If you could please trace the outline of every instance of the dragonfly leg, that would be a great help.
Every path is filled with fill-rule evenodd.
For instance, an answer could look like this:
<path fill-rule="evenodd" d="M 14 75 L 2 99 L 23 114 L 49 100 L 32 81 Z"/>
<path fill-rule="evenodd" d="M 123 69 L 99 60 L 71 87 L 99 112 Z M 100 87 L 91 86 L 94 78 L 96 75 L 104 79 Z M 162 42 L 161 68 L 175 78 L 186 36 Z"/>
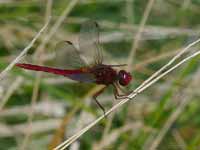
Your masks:
<path fill-rule="evenodd" d="M 127 96 L 132 93 L 133 93 L 133 90 L 129 91 L 125 91 L 119 84 L 118 82 L 115 84 L 118 89 L 123 93 L 125 94 L 123 95 L 127 95 Z"/>
<path fill-rule="evenodd" d="M 128 94 L 119 94 L 118 88 L 115 83 L 114 85 L 113 83 L 114 91 L 114 95 L 116 100 L 127 98 Z"/>
<path fill-rule="evenodd" d="M 100 103 L 99 101 L 98 103 L 97 97 L 105 90 L 106 86 L 104 87 L 98 91 L 98 92 L 94 94 L 93 98 L 98 106 L 100 107 L 104 114 L 104 116 L 106 116 L 105 113 L 105 109 L 104 108 Z"/>
<path fill-rule="evenodd" d="M 117 83 L 115 85 L 117 89 L 119 89 L 122 93 L 124 93 L 124 94 L 128 94 L 129 92 L 127 93 L 128 92 L 121 88 L 121 86 L 119 85 L 119 83 Z M 130 93 L 131 93 L 131 92 Z"/>

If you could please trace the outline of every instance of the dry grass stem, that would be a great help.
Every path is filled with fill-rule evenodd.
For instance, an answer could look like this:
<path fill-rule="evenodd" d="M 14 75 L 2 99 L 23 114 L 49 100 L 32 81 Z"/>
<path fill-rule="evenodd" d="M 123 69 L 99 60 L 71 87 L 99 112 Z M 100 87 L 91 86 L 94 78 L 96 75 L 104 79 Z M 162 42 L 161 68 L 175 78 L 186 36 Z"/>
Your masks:
<path fill-rule="evenodd" d="M 149 0 L 149 1 L 145 9 L 145 11 L 142 18 L 138 31 L 134 40 L 133 43 L 130 54 L 128 60 L 128 69 L 131 70 L 131 68 L 133 61 L 136 50 L 138 48 L 140 39 L 141 39 L 141 34 L 143 30 L 147 20 L 149 16 L 149 15 L 154 3 L 154 0 Z"/>
<path fill-rule="evenodd" d="M 0 80 L 2 80 L 5 75 L 10 71 L 15 64 L 21 60 L 21 59 L 28 51 L 33 45 L 35 42 L 40 36 L 43 31 L 44 33 L 44 31 L 47 27 L 50 21 L 50 17 L 48 21 L 49 22 L 46 22 L 44 26 L 42 28 L 36 35 L 27 47 L 25 47 L 19 55 L 5 68 L 0 74 Z"/>
<path fill-rule="evenodd" d="M 112 122 L 114 118 L 115 114 L 116 113 L 112 113 L 109 118 L 109 120 L 108 120 L 104 129 L 101 141 L 106 139 L 107 135 L 108 135 L 109 131 L 110 130 L 112 126 Z"/>
<path fill-rule="evenodd" d="M 199 39 L 194 42 L 190 44 L 182 50 L 165 65 L 159 70 L 146 80 L 137 88 L 126 98 L 122 100 L 118 103 L 115 105 L 105 113 L 107 115 L 116 110 L 121 106 L 127 102 L 135 97 L 136 97 L 137 94 L 142 92 L 156 82 L 161 78 L 168 74 L 168 73 L 172 71 L 184 63 L 188 61 L 196 56 L 200 54 L 200 50 L 180 61 L 176 64 L 167 70 L 165 72 L 161 73 L 163 71 L 168 67 L 177 59 L 184 53 L 189 50 L 189 48 L 193 46 L 199 42 L 200 40 L 200 39 Z M 65 141 L 55 148 L 55 150 L 63 150 L 67 147 L 82 135 L 104 118 L 104 115 L 101 116 L 92 122 L 87 126 L 75 134 Z"/>
<path fill-rule="evenodd" d="M 191 47 L 200 42 L 200 39 L 196 40 L 195 42 L 193 42 L 186 47 L 182 50 L 169 61 L 169 62 L 156 72 L 150 77 L 140 85 L 137 89 L 141 89 L 139 88 L 142 87 L 147 83 L 157 76 L 168 67 L 171 65 L 179 58 L 185 53 L 188 51 L 189 51 L 190 47 Z"/>
<path fill-rule="evenodd" d="M 160 130 L 158 134 L 154 139 L 150 146 L 149 145 L 149 150 L 156 150 L 158 146 L 172 125 L 177 119 L 183 111 L 186 106 L 187 106 L 190 101 L 191 103 L 191 96 L 188 91 L 190 88 L 194 88 L 192 87 L 190 87 L 186 88 L 183 92 L 183 93 L 187 93 L 187 95 L 185 95 L 181 97 L 180 96 L 181 102 L 178 106 L 170 116 L 166 122 L 163 126 L 161 130 Z M 193 79 L 193 81 L 190 86 L 194 86 L 199 80 L 199 73 L 198 71 Z M 183 95 L 182 93 L 181 95 Z"/>
<path fill-rule="evenodd" d="M 178 50 L 172 51 L 171 51 L 157 55 L 156 56 L 152 56 L 149 58 L 145 59 L 141 62 L 139 62 L 139 63 L 134 65 L 134 70 L 138 70 L 138 71 L 142 68 L 152 63 L 162 60 L 175 55 L 176 54 L 181 50 L 179 48 Z"/>
<path fill-rule="evenodd" d="M 26 132 L 27 131 L 25 135 L 24 139 L 19 149 L 22 150 L 26 150 L 27 147 L 31 136 L 31 132 L 33 127 L 32 125 L 32 121 L 34 116 L 34 108 L 37 100 L 39 87 L 40 79 L 41 78 L 37 77 L 35 82 L 34 87 L 35 87 L 37 88 L 33 88 L 33 92 L 31 100 L 31 109 L 29 110 L 28 121 L 28 126 L 25 128 L 27 128 Z"/>
<path fill-rule="evenodd" d="M 124 126 L 117 129 L 115 129 L 108 134 L 107 137 L 108 138 L 106 138 L 99 143 L 93 146 L 93 150 L 100 150 L 108 148 L 106 147 L 108 146 L 115 142 L 121 135 L 121 134 L 130 130 L 137 130 L 143 126 L 141 122 L 136 122 L 132 123 L 129 123 L 125 125 Z"/>
<path fill-rule="evenodd" d="M 187 9 L 191 3 L 191 0 L 184 0 L 182 4 L 182 9 Z"/>
<path fill-rule="evenodd" d="M 21 146 L 20 147 L 21 150 L 25 150 L 28 145 L 28 144 L 30 140 L 32 127 L 32 123 L 34 115 L 34 109 L 38 96 L 39 89 L 41 78 L 42 73 L 38 72 L 36 76 L 35 83 L 33 89 L 32 97 L 31 102 L 31 108 L 29 112 L 28 119 L 28 124 L 29 124 L 27 128 L 28 128 L 27 133 L 26 133 L 23 141 Z M 47 3 L 45 17 L 45 22 L 49 22 L 48 21 L 49 16 L 51 16 L 51 10 L 52 4 L 52 0 L 48 0 Z M 40 51 L 38 54 L 39 61 L 42 62 L 39 56 L 40 55 L 43 53 L 44 49 L 41 49 L 41 50 L 38 48 L 35 53 L 38 53 L 36 52 Z M 40 45 L 44 45 L 44 39 L 43 37 L 42 44 Z"/>
<path fill-rule="evenodd" d="M 0 112 L 1 112 L 4 106 L 7 102 L 11 96 L 19 87 L 22 83 L 23 82 L 23 78 L 21 77 L 17 77 L 15 81 L 11 84 L 8 90 L 0 102 Z"/>
<path fill-rule="evenodd" d="M 187 148 L 186 142 L 184 140 L 178 131 L 179 130 L 174 129 L 173 131 L 173 135 L 176 141 L 178 146 L 179 146 L 181 150 L 186 150 Z"/>
<path fill-rule="evenodd" d="M 37 56 L 43 53 L 45 46 L 47 43 L 56 32 L 61 24 L 71 11 L 75 5 L 78 1 L 76 0 L 72 0 L 61 15 L 52 28 L 49 34 L 47 34 L 43 40 L 41 45 L 40 45 L 36 51 L 35 56 Z M 35 85 L 34 85 L 32 98 L 31 105 L 35 105 L 38 95 L 39 87 L 40 83 L 41 73 L 38 73 L 36 79 Z M 32 127 L 31 125 L 32 123 L 33 115 L 33 111 L 31 111 L 29 117 L 29 129 L 26 135 L 22 144 L 21 149 L 25 149 L 27 144 L 30 137 L 30 131 Z M 46 17 L 45 18 L 51 14 L 51 10 L 52 2 L 51 0 L 47 3 Z M 41 60 L 40 61 L 39 59 L 40 63 L 42 63 Z M 33 110 L 32 108 L 31 110 Z"/>
<path fill-rule="evenodd" d="M 30 134 L 38 134 L 45 133 L 50 131 L 55 130 L 59 127 L 59 125 L 62 120 L 60 119 L 45 119 L 47 120 L 34 121 L 32 124 L 32 129 Z M 1 132 L 0 137 L 1 137 L 5 138 L 14 136 L 19 135 L 24 135 L 28 132 L 27 129 L 28 124 L 27 123 L 23 123 L 21 124 L 13 125 L 11 126 L 3 124 L 0 124 L 0 134 Z"/>
<path fill-rule="evenodd" d="M 1 26 L 0 31 L 0 68 L 0 136 L 1 140 L 0 149 L 10 149 L 29 150 L 33 149 L 66 150 L 90 149 L 94 150 L 109 149 L 115 149 L 123 150 L 136 148 L 143 150 L 172 149 L 198 149 L 199 136 L 197 123 L 199 104 L 198 106 L 200 75 L 199 61 L 200 57 L 200 32 L 196 16 L 200 15 L 200 7 L 196 2 L 191 0 L 175 1 L 171 0 L 163 1 L 149 0 L 145 1 L 127 0 L 117 0 L 113 1 L 103 0 L 70 0 L 62 1 L 46 0 L 42 1 L 34 0 L 27 1 L 5 0 L 0 0 L 0 22 Z M 99 109 L 92 97 L 106 85 L 98 85 L 92 82 L 84 82 L 89 76 L 74 75 L 73 71 L 66 71 L 70 69 L 77 69 L 91 67 L 96 64 L 82 65 L 78 56 L 79 50 L 83 48 L 89 39 L 96 41 L 93 49 L 98 48 L 98 41 L 103 50 L 103 64 L 127 64 L 127 65 L 114 68 L 118 76 L 119 70 L 125 70 L 133 74 L 133 80 L 124 87 L 119 77 L 114 78 L 119 85 L 118 92 L 111 84 L 97 99 L 105 109 L 104 113 Z M 88 29 L 81 25 L 89 20 L 96 20 L 100 27 L 99 34 L 94 28 Z M 16 63 L 25 63 L 45 67 L 25 67 L 17 68 Z M 78 49 L 78 53 L 69 45 L 58 45 L 59 41 L 67 41 L 71 41 L 74 47 Z M 68 54 L 65 59 L 57 60 L 57 50 Z M 98 57 L 99 53 L 95 52 L 88 55 L 83 52 L 83 59 L 89 57 Z M 117 92 L 122 95 L 118 100 L 114 100 Z M 62 76 L 61 72 L 71 74 Z M 82 34 L 84 40 L 79 41 Z M 72 58 L 72 61 L 67 61 L 68 57 Z M 51 69 L 47 67 L 61 69 L 61 70 Z M 84 81 L 78 83 L 75 79 Z"/>
<path fill-rule="evenodd" d="M 137 46 L 138 47 L 142 32 L 143 32 L 144 26 L 145 25 L 150 12 L 154 2 L 154 0 L 149 0 L 149 2 L 146 7 L 140 24 L 139 27 L 139 29 L 134 39 L 132 47 L 128 60 L 127 65 L 128 63 L 128 68 L 132 63 L 132 61 L 134 57 Z M 127 18 L 129 23 L 133 22 L 133 15 L 132 13 L 133 9 L 132 4 L 133 6 L 133 2 L 127 1 L 126 2 Z M 113 116 L 109 118 L 109 121 L 104 131 L 104 133 L 102 137 L 102 139 L 103 141 L 105 137 L 109 130 L 111 125 L 112 125 L 112 119 L 113 119 L 115 115 L 115 111 L 112 115 Z M 112 38 L 116 36 L 111 36 L 110 35 L 111 39 L 114 39 Z M 130 69 L 130 68 L 127 69 L 131 70 Z"/>
<path fill-rule="evenodd" d="M 25 47 L 25 48 L 11 63 L 1 72 L 0 76 L 0 80 L 4 78 L 3 77 L 7 74 L 9 70 L 11 70 L 14 65 L 18 62 L 20 61 L 20 60 L 28 51 L 33 45 L 35 42 L 40 36 L 43 31 L 44 33 L 44 31 L 47 27 L 50 21 L 50 19 L 49 17 L 47 21 L 43 27 L 36 35 L 27 47 Z M 22 145 L 20 149 L 25 149 L 26 145 L 28 139 L 30 134 L 29 135 L 30 131 L 29 133 L 28 131 L 27 136 L 26 135 Z M 31 125 L 33 113 L 32 111 L 30 112 L 29 123 L 30 124 L 29 129 L 33 128 L 32 127 Z M 1 106 L 2 106 L 2 108 L 5 103 L 5 101 L 4 101 Z M 7 101 L 6 98 L 5 100 Z M 15 87 L 14 85 L 13 87 Z M 32 108 L 31 110 L 33 110 Z"/>
<path fill-rule="evenodd" d="M 80 106 L 77 106 L 70 111 L 70 112 L 65 115 L 56 131 L 55 132 L 52 139 L 51 139 L 50 143 L 48 147 L 49 150 L 51 150 L 58 145 L 59 145 L 60 141 L 61 143 L 63 139 L 64 139 L 66 131 L 67 131 L 66 128 L 69 123 L 72 119 L 75 113 L 79 110 Z"/>
<path fill-rule="evenodd" d="M 49 33 L 44 39 L 43 44 L 38 47 L 38 49 L 42 50 L 43 49 L 44 49 L 46 45 L 57 31 L 60 26 L 69 14 L 71 11 L 75 6 L 79 0 L 71 0 L 65 9 L 55 23 L 49 32 Z"/>
<path fill-rule="evenodd" d="M 134 22 L 134 18 L 133 9 L 134 0 L 130 1 L 131 0 L 126 0 L 126 8 L 127 22 L 129 23 L 133 23 Z"/>
<path fill-rule="evenodd" d="M 65 112 L 65 103 L 56 101 L 55 100 L 51 100 L 43 99 L 42 101 L 37 103 L 33 108 L 35 113 L 41 115 L 51 117 L 60 117 L 64 116 Z M 30 105 L 24 105 L 22 106 L 17 106 L 10 108 L 1 110 L 0 117 L 11 117 L 17 115 L 22 115 L 20 114 L 27 115 L 28 115 L 29 111 L 30 111 L 31 107 Z"/>
<path fill-rule="evenodd" d="M 170 36 L 174 37 L 175 36 L 179 36 L 183 35 L 190 36 L 198 36 L 200 32 L 200 31 L 196 29 L 184 28 L 173 27 L 169 27 L 154 25 L 145 25 L 145 28 L 143 28 L 142 35 L 142 41 L 144 37 L 146 39 L 143 35 L 149 35 L 149 38 L 147 39 L 153 39 L 150 37 L 153 37 L 157 36 L 158 38 L 162 38 L 158 35 L 162 35 L 162 37 Z M 116 27 L 123 30 L 126 30 L 134 32 L 134 33 L 138 31 L 140 27 L 139 25 L 123 23 L 116 23 L 109 21 L 99 20 L 98 23 L 102 26 L 106 28 L 113 28 L 115 29 Z M 80 24 L 88 19 L 89 18 L 69 17 L 67 21 L 67 23 Z M 131 34 L 132 38 L 131 38 L 132 40 L 134 36 L 132 35 Z"/>

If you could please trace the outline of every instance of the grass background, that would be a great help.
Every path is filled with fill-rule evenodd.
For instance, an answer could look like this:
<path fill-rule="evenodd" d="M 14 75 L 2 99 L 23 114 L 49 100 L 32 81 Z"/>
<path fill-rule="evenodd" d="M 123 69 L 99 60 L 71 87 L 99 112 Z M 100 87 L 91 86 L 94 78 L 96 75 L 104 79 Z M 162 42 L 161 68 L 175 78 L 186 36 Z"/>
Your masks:
<path fill-rule="evenodd" d="M 126 63 L 128 59 L 133 59 L 133 63 L 131 66 L 131 72 L 133 75 L 133 82 L 126 88 L 129 90 L 136 88 L 138 85 L 166 63 L 176 54 L 177 50 L 185 46 L 198 38 L 200 34 L 199 30 L 200 2 L 197 0 L 186 0 L 180 1 L 166 0 L 154 1 L 153 5 L 144 28 L 134 57 L 130 57 L 130 53 L 146 7 L 149 1 L 145 0 L 116 0 L 112 1 L 100 0 L 86 0 L 78 1 L 72 9 L 67 17 L 46 44 L 45 46 L 41 47 L 44 41 L 45 35 L 49 37 L 49 32 L 54 24 L 71 2 L 68 0 L 58 0 L 54 1 L 48 0 L 22 0 L 18 1 L 14 0 L 0 2 L 0 70 L 3 70 L 30 42 L 43 25 L 49 16 L 52 16 L 50 25 L 47 30 L 37 41 L 24 58 L 32 63 L 39 64 L 46 63 L 45 59 L 54 49 L 56 43 L 63 40 L 70 40 L 77 43 L 80 26 L 86 19 L 94 19 L 100 24 L 101 28 L 102 45 L 104 48 L 106 57 L 113 62 Z M 200 121 L 199 117 L 200 103 L 200 94 L 199 96 L 200 82 L 199 57 L 197 57 L 185 64 L 155 84 L 145 92 L 137 96 L 135 100 L 126 104 L 120 109 L 109 116 L 85 134 L 68 149 L 116 149 L 123 150 L 154 149 L 153 146 L 158 141 L 157 149 L 162 150 L 175 150 L 180 149 L 195 150 L 200 149 Z M 91 97 L 99 87 L 94 84 L 84 84 L 72 82 L 65 78 L 45 73 L 41 74 L 16 68 L 13 68 L 5 78 L 0 81 L 0 112 L 0 149 L 4 150 L 19 149 L 51 149 L 62 142 L 62 141 L 82 128 L 103 112 L 93 103 Z M 108 109 L 116 102 L 112 94 L 112 89 L 110 88 L 99 97 L 99 101 Z"/>

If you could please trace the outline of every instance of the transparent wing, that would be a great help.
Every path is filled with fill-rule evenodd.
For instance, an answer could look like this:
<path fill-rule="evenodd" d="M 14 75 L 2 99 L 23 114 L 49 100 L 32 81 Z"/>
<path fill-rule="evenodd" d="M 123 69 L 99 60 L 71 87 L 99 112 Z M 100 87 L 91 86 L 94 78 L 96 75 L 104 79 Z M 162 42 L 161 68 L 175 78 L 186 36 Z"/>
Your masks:
<path fill-rule="evenodd" d="M 68 41 L 63 41 L 65 42 L 61 42 L 56 45 L 56 49 L 54 54 L 54 59 L 49 62 L 46 63 L 48 64 L 42 65 L 38 65 L 25 62 L 23 62 L 16 64 L 16 66 L 25 69 L 35 71 L 47 72 L 53 74 L 64 76 L 76 81 L 85 82 L 95 82 L 95 75 L 90 72 L 90 68 L 88 68 L 86 64 L 82 59 L 78 51 L 73 45 L 72 43 Z"/>
<path fill-rule="evenodd" d="M 71 79 L 76 81 L 89 83 L 97 81 L 96 80 L 94 74 L 90 73 L 80 73 L 76 74 L 70 74 L 66 76 Z"/>
<path fill-rule="evenodd" d="M 55 59 L 54 64 L 55 62 L 55 66 L 63 69 L 78 69 L 84 67 L 88 66 L 87 65 L 86 62 L 82 59 L 79 52 L 70 41 L 61 41 L 63 42 L 59 42 L 56 46 L 55 51 Z"/>
<path fill-rule="evenodd" d="M 102 49 L 100 46 L 99 41 L 99 27 L 97 23 L 95 21 L 89 20 L 82 24 L 80 32 L 79 39 L 80 52 L 83 57 L 83 59 L 89 64 L 93 64 L 91 65 L 97 64 L 101 64 L 103 60 Z"/>
<path fill-rule="evenodd" d="M 55 48 L 56 53 L 55 60 L 55 64 L 54 66 L 58 67 L 56 68 L 67 69 L 66 71 L 65 69 L 66 75 L 64 75 L 70 78 L 70 79 L 82 82 L 95 82 L 95 76 L 92 74 L 86 71 L 83 72 L 82 73 L 81 68 L 87 68 L 88 66 L 85 61 L 81 58 L 80 53 L 74 46 L 70 41 L 61 41 L 63 42 L 59 42 L 56 46 L 56 50 Z M 68 69 L 72 69 L 72 70 L 68 70 Z M 75 71 L 72 71 L 74 70 L 75 68 Z"/>

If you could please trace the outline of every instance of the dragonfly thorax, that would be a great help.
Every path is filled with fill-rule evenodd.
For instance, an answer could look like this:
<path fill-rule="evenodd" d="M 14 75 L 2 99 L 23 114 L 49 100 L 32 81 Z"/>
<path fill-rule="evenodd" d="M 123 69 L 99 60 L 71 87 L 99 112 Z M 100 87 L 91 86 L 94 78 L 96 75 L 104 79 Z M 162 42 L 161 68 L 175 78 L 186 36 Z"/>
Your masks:
<path fill-rule="evenodd" d="M 96 66 L 92 69 L 92 73 L 95 75 L 96 81 L 97 84 L 101 84 L 108 85 L 113 83 L 117 80 L 118 76 L 117 78 L 117 73 L 114 69 L 110 67 L 105 65 L 100 65 L 102 66 Z"/>

